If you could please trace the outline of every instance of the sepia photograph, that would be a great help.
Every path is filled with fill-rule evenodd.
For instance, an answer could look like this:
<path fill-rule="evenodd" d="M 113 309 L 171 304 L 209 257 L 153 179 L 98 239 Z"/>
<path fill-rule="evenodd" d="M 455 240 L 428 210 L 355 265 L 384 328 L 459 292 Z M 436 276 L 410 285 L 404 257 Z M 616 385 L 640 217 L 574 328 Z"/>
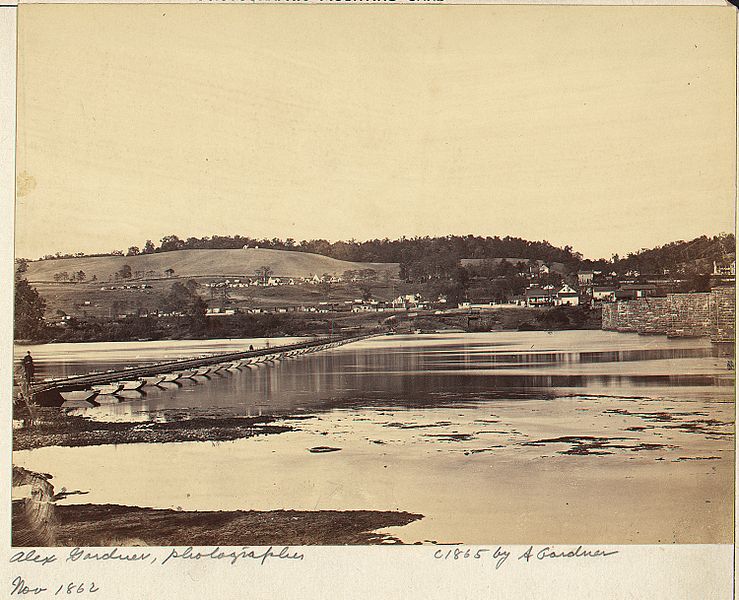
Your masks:
<path fill-rule="evenodd" d="M 735 402 L 736 10 L 730 6 L 665 7 L 324 4 L 21 4 L 17 11 L 17 89 L 13 309 L 11 544 L 13 548 L 176 547 L 176 559 L 202 546 L 269 547 L 291 559 L 304 546 L 424 545 L 441 549 L 490 544 L 558 546 L 583 556 L 592 546 L 734 544 Z"/>

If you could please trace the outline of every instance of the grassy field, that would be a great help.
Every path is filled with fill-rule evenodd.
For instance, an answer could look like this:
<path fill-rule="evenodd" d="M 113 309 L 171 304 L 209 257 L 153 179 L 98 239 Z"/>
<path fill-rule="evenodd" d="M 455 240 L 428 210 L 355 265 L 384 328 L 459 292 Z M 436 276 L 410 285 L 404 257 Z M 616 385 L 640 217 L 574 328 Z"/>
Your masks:
<path fill-rule="evenodd" d="M 106 318 L 112 318 L 127 310 L 139 309 L 143 312 L 156 309 L 161 305 L 161 298 L 164 292 L 170 288 L 172 282 L 151 285 L 153 289 L 141 290 L 101 290 L 101 285 L 97 283 L 74 284 L 68 283 L 59 284 L 39 283 L 34 286 L 46 303 L 45 318 L 54 319 L 61 313 L 79 318 L 89 317 Z"/>
<path fill-rule="evenodd" d="M 186 250 L 135 256 L 119 256 L 85 257 L 36 261 L 28 263 L 27 279 L 32 283 L 55 281 L 54 275 L 61 272 L 70 273 L 84 271 L 87 281 L 95 277 L 99 283 L 112 281 L 116 273 L 126 264 L 130 266 L 135 278 L 165 278 L 167 269 L 174 270 L 174 276 L 183 278 L 204 277 L 252 277 L 262 266 L 269 266 L 275 276 L 296 277 L 320 276 L 326 273 L 338 276 L 348 270 L 375 269 L 382 278 L 386 272 L 393 277 L 397 277 L 398 263 L 362 263 L 343 261 L 320 255 L 302 252 L 252 248 L 247 250 L 240 249 Z"/>

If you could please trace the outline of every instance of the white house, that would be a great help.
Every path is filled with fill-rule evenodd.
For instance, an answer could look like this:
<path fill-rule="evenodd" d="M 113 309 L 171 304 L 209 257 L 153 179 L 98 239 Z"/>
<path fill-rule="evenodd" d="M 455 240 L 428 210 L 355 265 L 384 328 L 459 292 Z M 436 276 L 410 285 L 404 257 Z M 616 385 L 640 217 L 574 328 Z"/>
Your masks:
<path fill-rule="evenodd" d="M 579 271 L 578 274 L 578 284 L 582 286 L 585 285 L 592 284 L 594 277 L 594 271 Z"/>
<path fill-rule="evenodd" d="M 731 276 L 735 276 L 736 270 L 736 264 L 735 260 L 728 264 L 719 265 L 716 261 L 713 261 L 713 275 Z"/>
<path fill-rule="evenodd" d="M 525 304 L 530 307 L 546 306 L 554 304 L 555 300 L 555 293 L 551 285 L 544 286 L 544 287 L 532 285 L 524 291 Z"/>
<path fill-rule="evenodd" d="M 557 293 L 556 300 L 556 305 L 566 305 L 575 306 L 579 305 L 579 293 L 568 285 L 564 284 Z"/>
<path fill-rule="evenodd" d="M 351 308 L 352 312 L 358 313 L 361 312 L 378 312 L 379 308 L 377 302 L 371 303 L 373 302 L 363 302 L 358 304 L 353 304 Z"/>
<path fill-rule="evenodd" d="M 615 300 L 615 287 L 611 286 L 597 286 L 592 288 L 592 297 L 593 301 L 598 302 L 611 302 Z"/>
<path fill-rule="evenodd" d="M 218 316 L 235 315 L 235 309 L 231 308 L 225 308 L 213 307 L 206 309 L 206 317 Z"/>
<path fill-rule="evenodd" d="M 405 294 L 398 297 L 392 301 L 392 307 L 397 308 L 401 308 L 405 309 L 418 307 L 421 302 L 421 296 L 418 294 Z"/>

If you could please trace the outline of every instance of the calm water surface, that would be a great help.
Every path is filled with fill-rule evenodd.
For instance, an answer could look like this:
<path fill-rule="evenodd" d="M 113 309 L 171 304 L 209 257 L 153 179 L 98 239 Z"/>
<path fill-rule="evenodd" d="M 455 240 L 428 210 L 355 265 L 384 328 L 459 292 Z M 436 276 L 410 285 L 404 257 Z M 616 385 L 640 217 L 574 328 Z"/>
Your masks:
<path fill-rule="evenodd" d="M 55 475 L 55 485 L 91 492 L 87 495 L 69 497 L 65 502 L 112 503 L 182 509 L 357 509 L 402 510 L 424 514 L 424 519 L 392 533 L 405 541 L 524 542 L 532 539 L 531 532 L 550 533 L 557 540 L 658 543 L 669 537 L 685 541 L 716 541 L 731 515 L 730 506 L 721 500 L 730 486 L 733 463 L 733 373 L 705 340 L 680 340 L 596 331 L 516 332 L 379 337 L 279 363 L 215 375 L 135 395 L 122 402 L 77 412 L 96 419 L 144 421 L 203 411 L 245 415 L 271 414 L 287 420 L 295 432 L 225 443 L 130 444 L 116 447 L 50 448 L 15 453 L 14 462 Z M 264 345 L 265 341 L 231 341 L 80 345 L 35 347 L 34 353 L 46 373 L 82 372 L 117 365 Z M 562 442 L 538 442 L 561 436 L 595 436 L 624 440 L 610 450 L 586 456 L 567 454 Z M 602 539 L 582 538 L 593 519 L 610 520 L 619 517 L 611 536 L 601 525 Z M 607 510 L 601 495 L 627 494 L 618 510 Z M 337 446 L 342 451 L 321 455 L 306 451 L 316 445 Z M 709 419 L 714 429 L 696 434 L 696 419 Z M 669 414 L 668 422 L 655 424 L 651 414 Z M 633 515 L 646 515 L 655 510 L 651 526 Z"/>
<path fill-rule="evenodd" d="M 268 345 L 284 345 L 294 343 L 306 338 L 291 337 L 240 339 L 165 341 L 131 342 L 60 343 L 31 345 L 16 345 L 14 349 L 14 359 L 18 362 L 27 351 L 31 351 L 36 367 L 36 376 L 37 380 L 83 374 L 93 371 L 104 371 L 110 369 L 118 369 L 186 358 L 193 358 L 215 354 L 248 350 L 251 344 L 256 349 L 264 348 Z"/>
<path fill-rule="evenodd" d="M 379 337 L 311 355 L 232 372 L 227 371 L 163 387 L 147 387 L 143 393 L 132 394 L 122 403 L 78 412 L 99 419 L 150 419 L 167 409 L 218 409 L 237 414 L 283 414 L 353 406 L 432 407 L 442 405 L 501 399 L 547 398 L 574 393 L 608 394 L 665 393 L 674 396 L 732 396 L 733 376 L 726 368 L 726 360 L 713 356 L 711 344 L 704 340 L 680 340 L 596 331 L 576 332 L 519 332 Z M 237 350 L 266 347 L 267 339 L 165 342 L 72 344 L 35 346 L 33 350 L 41 378 L 80 373 Z M 296 342 L 299 337 L 268 340 L 273 347 Z M 22 356 L 26 347 L 18 347 L 15 355 Z"/>

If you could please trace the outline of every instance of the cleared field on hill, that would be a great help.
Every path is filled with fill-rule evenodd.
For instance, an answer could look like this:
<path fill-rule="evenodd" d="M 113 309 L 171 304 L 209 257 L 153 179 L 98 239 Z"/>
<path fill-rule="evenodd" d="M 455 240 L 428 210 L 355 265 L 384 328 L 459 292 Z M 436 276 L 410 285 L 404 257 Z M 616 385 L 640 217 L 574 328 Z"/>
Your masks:
<path fill-rule="evenodd" d="M 101 282 L 73 283 L 58 283 L 36 282 L 34 286 L 46 302 L 46 318 L 56 318 L 59 310 L 71 316 L 80 318 L 91 317 L 111 317 L 136 309 L 147 311 L 161 308 L 162 298 L 170 291 L 173 281 L 166 279 L 150 281 L 151 289 L 119 289 L 123 286 L 119 283 L 114 290 L 101 290 Z M 328 296 L 315 285 L 301 284 L 292 286 L 254 287 L 228 290 L 228 306 L 243 309 L 259 307 L 268 308 L 306 305 L 311 306 L 317 305 L 322 301 L 340 302 L 361 298 L 362 292 L 356 285 L 349 283 L 333 284 Z M 383 301 L 389 301 L 401 294 L 423 292 L 424 288 L 405 283 L 377 281 L 371 285 L 373 298 Z M 219 307 L 223 305 L 223 299 L 219 291 L 200 286 L 197 291 L 210 307 Z"/>
<path fill-rule="evenodd" d="M 205 249 L 201 250 L 185 250 L 134 256 L 114 256 L 70 258 L 28 262 L 27 277 L 30 282 L 53 282 L 55 273 L 65 272 L 70 273 L 83 271 L 88 281 L 95 276 L 100 283 L 114 279 L 114 274 L 127 264 L 136 278 L 164 278 L 168 269 L 173 269 L 173 277 L 185 278 L 190 277 L 253 276 L 257 270 L 264 266 L 270 267 L 274 276 L 297 277 L 320 276 L 324 274 L 339 275 L 348 270 L 375 269 L 381 277 L 388 271 L 392 277 L 397 277 L 398 263 L 363 263 L 343 261 L 320 255 L 302 252 L 265 249 Z"/>

